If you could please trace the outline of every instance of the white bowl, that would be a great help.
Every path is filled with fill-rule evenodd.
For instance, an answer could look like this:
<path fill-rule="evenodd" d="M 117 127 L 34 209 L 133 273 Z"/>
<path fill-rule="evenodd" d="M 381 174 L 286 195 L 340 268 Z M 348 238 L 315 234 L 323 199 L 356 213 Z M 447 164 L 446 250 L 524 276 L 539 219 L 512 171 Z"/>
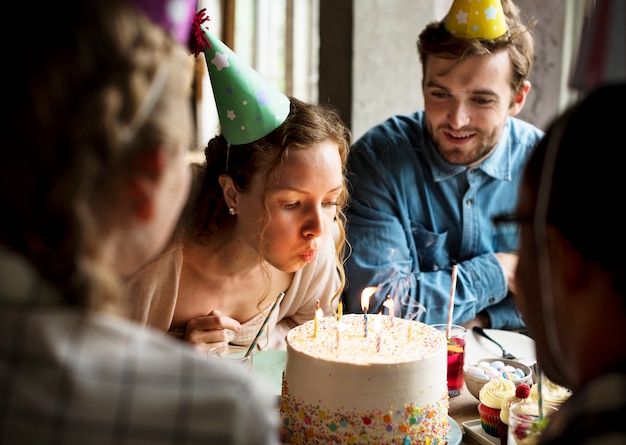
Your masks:
<path fill-rule="evenodd" d="M 520 383 L 525 383 L 529 385 L 533 385 L 533 373 L 531 368 L 525 364 L 519 361 L 494 357 L 490 358 L 484 358 L 475 363 L 471 363 L 464 366 L 464 376 L 465 384 L 470 393 L 477 399 L 479 398 L 479 392 L 483 385 L 489 381 L 487 380 L 468 373 L 467 368 L 475 366 L 480 362 L 486 362 L 491 363 L 495 361 L 500 361 L 507 365 L 509 365 L 520 369 L 524 372 L 524 376 L 516 379 L 514 375 L 512 380 L 517 387 Z"/>

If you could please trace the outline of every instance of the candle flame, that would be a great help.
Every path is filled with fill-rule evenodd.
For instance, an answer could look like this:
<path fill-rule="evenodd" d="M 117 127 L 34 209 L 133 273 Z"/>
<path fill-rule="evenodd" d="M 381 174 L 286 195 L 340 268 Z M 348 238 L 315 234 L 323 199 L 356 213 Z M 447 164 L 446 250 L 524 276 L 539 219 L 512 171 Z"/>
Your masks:
<path fill-rule="evenodd" d="M 365 313 L 368 309 L 371 296 L 374 295 L 379 288 L 375 286 L 370 286 L 363 289 L 361 295 L 361 307 Z"/>
<path fill-rule="evenodd" d="M 323 318 L 323 311 L 320 306 L 320 302 L 318 299 L 316 302 L 316 307 L 315 316 L 318 320 L 319 319 Z"/>
<path fill-rule="evenodd" d="M 315 317 L 319 320 L 319 319 L 323 318 L 323 310 L 320 308 L 318 308 L 315 313 Z"/>

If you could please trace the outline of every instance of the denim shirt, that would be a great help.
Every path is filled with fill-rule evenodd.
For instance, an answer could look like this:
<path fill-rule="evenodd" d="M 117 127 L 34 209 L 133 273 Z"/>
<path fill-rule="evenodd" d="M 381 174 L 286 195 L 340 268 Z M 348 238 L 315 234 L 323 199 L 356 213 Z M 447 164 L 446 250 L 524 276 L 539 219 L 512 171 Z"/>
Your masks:
<path fill-rule="evenodd" d="M 505 276 L 493 252 L 516 252 L 518 244 L 518 231 L 510 227 L 495 227 L 492 222 L 493 215 L 514 212 L 523 167 L 535 145 L 543 135 L 542 130 L 511 116 L 503 130 L 496 150 L 480 164 L 471 168 L 450 164 L 441 158 L 425 128 L 424 111 L 408 115 L 394 116 L 370 130 L 355 143 L 348 163 L 351 201 L 347 209 L 347 233 L 352 251 L 346 262 L 347 286 L 343 296 L 346 312 L 362 313 L 361 292 L 366 286 L 379 286 L 378 292 L 371 298 L 368 313 L 378 313 L 387 294 L 395 300 L 395 312 L 405 318 L 415 318 L 428 324 L 447 323 L 452 264 L 457 264 L 457 282 L 452 322 L 458 324 L 471 320 L 478 312 L 487 311 L 493 328 L 514 329 L 523 328 L 524 324 L 514 302 L 514 296 L 508 293 Z M 425 310 L 425 315 L 417 309 L 421 305 Z"/>

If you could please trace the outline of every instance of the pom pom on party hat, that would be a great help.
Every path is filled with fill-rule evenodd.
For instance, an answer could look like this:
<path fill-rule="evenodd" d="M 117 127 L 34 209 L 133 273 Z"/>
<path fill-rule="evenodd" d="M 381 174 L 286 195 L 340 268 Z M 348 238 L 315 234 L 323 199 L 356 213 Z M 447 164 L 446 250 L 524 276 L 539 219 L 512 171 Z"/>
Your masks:
<path fill-rule="evenodd" d="M 197 0 L 128 0 L 145 14 L 154 22 L 172 34 L 173 37 L 180 43 L 185 46 L 189 43 L 190 37 L 190 31 L 197 6 Z"/>
<path fill-rule="evenodd" d="M 192 50 L 195 56 L 204 53 L 215 99 L 222 133 L 230 145 L 246 144 L 262 138 L 280 126 L 286 119 L 290 111 L 290 102 L 287 96 L 280 92 L 272 85 L 260 76 L 253 68 L 242 62 L 234 52 L 218 39 L 211 35 L 204 23 L 209 20 L 204 9 L 196 14 L 192 31 Z"/>
<path fill-rule="evenodd" d="M 501 2 L 500 0 L 454 0 L 448 13 L 444 20 L 445 27 L 453 36 L 464 39 L 483 39 L 487 40 L 496 39 L 507 33 L 508 29 Z"/>

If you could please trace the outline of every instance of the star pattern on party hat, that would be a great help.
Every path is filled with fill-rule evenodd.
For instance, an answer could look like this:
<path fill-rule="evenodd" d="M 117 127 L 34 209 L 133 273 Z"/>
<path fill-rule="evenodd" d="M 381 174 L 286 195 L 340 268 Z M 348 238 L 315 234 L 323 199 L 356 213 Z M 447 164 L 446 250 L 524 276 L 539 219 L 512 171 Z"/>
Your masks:
<path fill-rule="evenodd" d="M 196 13 L 192 33 L 194 39 L 192 50 L 197 57 L 200 52 L 204 53 L 215 99 L 222 132 L 229 144 L 236 145 L 249 143 L 262 138 L 280 126 L 286 119 L 290 111 L 290 102 L 287 96 L 279 91 L 252 68 L 240 60 L 238 56 L 222 42 L 211 34 L 205 24 L 209 20 L 204 9 Z"/>
<path fill-rule="evenodd" d="M 456 37 L 464 39 L 485 39 L 487 40 L 496 39 L 507 33 L 508 29 L 500 0 L 455 0 L 444 20 L 445 27 L 450 33 Z"/>

